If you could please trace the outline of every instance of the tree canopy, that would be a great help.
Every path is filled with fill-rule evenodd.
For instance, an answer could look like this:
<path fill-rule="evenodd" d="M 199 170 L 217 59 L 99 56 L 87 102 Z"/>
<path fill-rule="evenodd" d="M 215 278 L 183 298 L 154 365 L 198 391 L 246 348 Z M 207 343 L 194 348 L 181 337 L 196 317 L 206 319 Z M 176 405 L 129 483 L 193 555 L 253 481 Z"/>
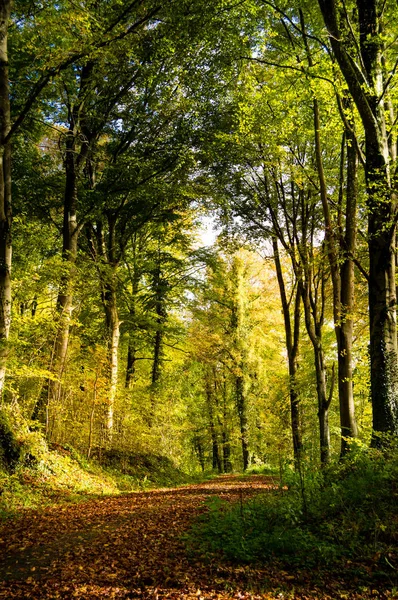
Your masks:
<path fill-rule="evenodd" d="M 200 0 L 177 2 L 27 2 L 1 2 L 0 90 L 0 382 L 3 409 L 18 429 L 18 418 L 49 443 L 70 444 L 88 457 L 114 451 L 159 451 L 191 469 L 226 471 L 259 463 L 275 465 L 284 456 L 297 471 L 307 458 L 325 467 L 361 442 L 382 448 L 398 433 L 398 402 L 396 308 L 396 175 L 397 163 L 396 12 L 392 2 L 269 2 L 216 0 L 211 7 Z M 213 224 L 214 244 L 203 244 L 205 223 Z"/>

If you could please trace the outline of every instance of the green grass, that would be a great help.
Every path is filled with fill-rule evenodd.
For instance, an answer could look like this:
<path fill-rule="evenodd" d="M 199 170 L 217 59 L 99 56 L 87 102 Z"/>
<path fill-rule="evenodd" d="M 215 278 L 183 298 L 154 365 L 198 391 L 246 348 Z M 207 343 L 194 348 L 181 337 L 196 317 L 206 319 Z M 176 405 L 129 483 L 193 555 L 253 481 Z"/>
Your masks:
<path fill-rule="evenodd" d="M 250 465 L 244 474 L 247 475 L 252 475 L 256 474 L 267 475 L 277 477 L 279 476 L 279 470 L 275 467 L 268 465 L 258 465 L 254 464 L 256 465 Z"/>

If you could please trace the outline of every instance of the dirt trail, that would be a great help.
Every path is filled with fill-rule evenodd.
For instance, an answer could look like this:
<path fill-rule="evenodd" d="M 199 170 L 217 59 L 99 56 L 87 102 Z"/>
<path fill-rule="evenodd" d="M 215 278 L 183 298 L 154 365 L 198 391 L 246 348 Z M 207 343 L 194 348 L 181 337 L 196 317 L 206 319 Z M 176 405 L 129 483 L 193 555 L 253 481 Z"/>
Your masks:
<path fill-rule="evenodd" d="M 30 511 L 14 522 L 8 522 L 0 528 L 0 598 L 66 599 L 73 598 L 151 598 L 158 600 L 165 598 L 219 599 L 274 598 L 281 600 L 291 598 L 363 598 L 354 592 L 336 595 L 325 588 L 323 581 L 313 577 L 308 582 L 308 573 L 294 575 L 279 571 L 271 566 L 258 568 L 227 565 L 216 559 L 207 562 L 189 559 L 181 535 L 204 507 L 203 503 L 211 494 L 233 501 L 274 487 L 272 480 L 262 476 L 240 477 L 224 476 L 210 482 L 177 489 L 164 489 L 90 501 L 76 505 L 52 508 L 42 512 Z"/>

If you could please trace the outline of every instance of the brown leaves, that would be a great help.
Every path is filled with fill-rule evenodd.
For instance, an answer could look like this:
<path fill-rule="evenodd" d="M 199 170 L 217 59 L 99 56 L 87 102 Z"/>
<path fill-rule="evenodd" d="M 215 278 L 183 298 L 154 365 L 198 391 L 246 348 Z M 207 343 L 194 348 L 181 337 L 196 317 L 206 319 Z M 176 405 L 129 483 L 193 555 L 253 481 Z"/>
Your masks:
<path fill-rule="evenodd" d="M 213 494 L 232 501 L 276 487 L 270 478 L 256 476 L 240 478 L 223 476 L 207 483 L 176 489 L 166 489 L 90 501 L 77 505 L 27 513 L 14 522 L 5 522 L 0 531 L 0 547 L 3 557 L 0 567 L 0 598 L 65 599 L 119 598 L 217 600 L 297 599 L 316 598 L 329 599 L 343 597 L 360 599 L 374 596 L 343 589 L 326 580 L 320 585 L 314 585 L 312 572 L 298 577 L 294 573 L 280 572 L 275 564 L 265 567 L 241 566 L 223 564 L 220 560 L 202 561 L 196 558 L 192 563 L 187 556 L 181 534 L 187 530 L 195 517 L 204 510 L 203 501 Z M 388 598 L 387 592 L 378 598 Z"/>

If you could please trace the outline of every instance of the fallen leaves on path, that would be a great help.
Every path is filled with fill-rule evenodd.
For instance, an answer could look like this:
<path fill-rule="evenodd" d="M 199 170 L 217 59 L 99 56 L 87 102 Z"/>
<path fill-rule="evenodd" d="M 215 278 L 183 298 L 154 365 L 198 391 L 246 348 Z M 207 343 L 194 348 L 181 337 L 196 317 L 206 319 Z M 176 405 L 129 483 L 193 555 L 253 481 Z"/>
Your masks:
<path fill-rule="evenodd" d="M 394 598 L 393 592 L 377 590 L 355 591 L 355 585 L 348 588 L 339 582 L 325 578 L 325 574 L 313 572 L 289 573 L 278 569 L 276 565 L 259 567 L 229 565 L 217 559 L 206 561 L 188 558 L 181 536 L 198 514 L 205 509 L 203 502 L 213 494 L 231 502 L 275 487 L 272 479 L 264 476 L 239 477 L 223 476 L 209 482 L 176 489 L 164 489 L 90 501 L 81 504 L 27 512 L 17 520 L 4 523 L 0 530 L 0 544 L 3 558 L 0 562 L 0 598 L 48 599 L 141 598 L 157 600 L 183 598 L 224 600 L 273 599 L 286 600 L 296 598 L 303 600 L 315 598 L 330 600 L 337 598 L 359 600 L 365 598 Z"/>

